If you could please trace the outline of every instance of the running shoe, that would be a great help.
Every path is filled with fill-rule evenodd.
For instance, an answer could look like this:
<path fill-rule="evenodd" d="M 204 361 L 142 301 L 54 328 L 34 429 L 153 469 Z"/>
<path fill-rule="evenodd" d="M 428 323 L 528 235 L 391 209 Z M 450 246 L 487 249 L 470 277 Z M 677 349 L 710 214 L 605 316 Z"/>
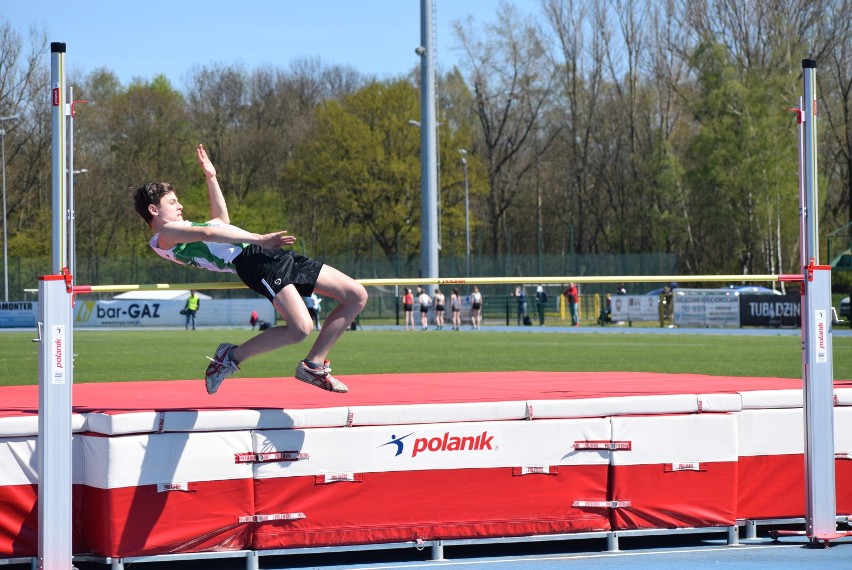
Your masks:
<path fill-rule="evenodd" d="M 206 387 L 208 394 L 215 394 L 226 377 L 240 370 L 239 365 L 230 358 L 229 353 L 230 349 L 236 346 L 229 343 L 222 343 L 216 350 L 213 357 L 207 357 L 211 362 L 207 368 L 205 377 Z"/>
<path fill-rule="evenodd" d="M 303 360 L 298 365 L 295 372 L 295 378 L 299 380 L 313 385 L 325 390 L 333 392 L 342 393 L 348 392 L 348 387 L 330 374 L 331 371 L 330 362 L 325 360 L 322 367 L 317 369 L 312 368 Z"/>

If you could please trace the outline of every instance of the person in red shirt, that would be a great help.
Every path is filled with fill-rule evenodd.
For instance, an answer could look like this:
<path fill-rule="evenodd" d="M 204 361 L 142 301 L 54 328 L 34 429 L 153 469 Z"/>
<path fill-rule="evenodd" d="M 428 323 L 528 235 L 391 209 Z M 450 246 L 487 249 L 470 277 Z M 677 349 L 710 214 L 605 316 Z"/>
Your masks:
<path fill-rule="evenodd" d="M 409 325 L 411 326 L 410 330 L 415 330 L 415 326 L 413 314 L 413 306 L 414 300 L 412 292 L 410 288 L 406 286 L 403 298 L 403 306 L 405 317 L 405 330 L 409 330 Z"/>
<path fill-rule="evenodd" d="M 567 299 L 572 322 L 572 326 L 579 326 L 579 291 L 577 285 L 574 283 L 570 283 L 563 294 Z"/>

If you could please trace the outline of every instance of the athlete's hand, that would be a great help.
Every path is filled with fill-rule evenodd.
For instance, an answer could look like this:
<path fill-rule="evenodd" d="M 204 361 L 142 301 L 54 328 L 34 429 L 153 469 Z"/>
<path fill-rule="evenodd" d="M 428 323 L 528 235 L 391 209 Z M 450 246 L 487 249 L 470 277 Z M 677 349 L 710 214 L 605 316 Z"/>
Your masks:
<path fill-rule="evenodd" d="M 212 178 L 216 177 L 216 170 L 209 158 L 202 144 L 199 144 L 196 149 L 198 163 L 201 167 L 204 173 L 206 178 Z"/>
<path fill-rule="evenodd" d="M 295 236 L 290 235 L 285 231 L 280 231 L 261 235 L 261 237 L 259 245 L 266 249 L 272 249 L 281 248 L 285 246 L 293 244 L 296 240 Z"/>

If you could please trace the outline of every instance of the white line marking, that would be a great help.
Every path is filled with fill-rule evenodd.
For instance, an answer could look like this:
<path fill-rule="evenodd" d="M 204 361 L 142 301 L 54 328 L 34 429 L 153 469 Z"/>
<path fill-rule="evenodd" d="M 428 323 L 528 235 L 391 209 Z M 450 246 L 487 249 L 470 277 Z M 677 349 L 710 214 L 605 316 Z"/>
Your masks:
<path fill-rule="evenodd" d="M 750 550 L 755 549 L 802 548 L 802 544 L 776 544 L 761 546 L 740 545 L 735 547 L 731 546 L 707 547 L 691 549 L 660 550 L 636 552 L 626 552 L 622 551 L 609 553 L 564 555 L 555 556 L 551 555 L 538 557 L 508 558 L 502 558 L 490 560 L 460 561 L 434 561 L 418 564 L 370 566 L 358 567 L 367 570 L 390 570 L 412 568 L 427 568 L 492 564 L 508 563 L 571 560 L 595 558 L 612 558 L 633 557 L 655 555 L 667 555 L 714 552 L 715 553 L 728 551 L 733 552 L 741 552 L 746 549 Z"/>

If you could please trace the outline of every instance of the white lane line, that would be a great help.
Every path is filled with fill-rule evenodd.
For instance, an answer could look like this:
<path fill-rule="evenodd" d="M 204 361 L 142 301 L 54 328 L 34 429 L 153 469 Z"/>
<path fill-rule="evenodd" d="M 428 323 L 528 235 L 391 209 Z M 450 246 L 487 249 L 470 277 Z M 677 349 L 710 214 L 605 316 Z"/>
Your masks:
<path fill-rule="evenodd" d="M 568 555 L 497 559 L 491 560 L 456 561 L 432 561 L 428 562 L 397 565 L 367 566 L 358 566 L 366 570 L 391 570 L 417 568 L 426 568 L 481 565 L 486 564 L 507 564 L 549 561 L 572 560 L 598 558 L 616 558 L 661 555 L 689 554 L 694 553 L 742 552 L 746 550 L 792 548 L 801 548 L 803 544 L 774 544 L 762 546 L 741 545 L 736 547 L 729 546 L 709 547 L 690 549 L 661 550 L 637 552 L 626 552 L 622 551 L 609 553 Z"/>

